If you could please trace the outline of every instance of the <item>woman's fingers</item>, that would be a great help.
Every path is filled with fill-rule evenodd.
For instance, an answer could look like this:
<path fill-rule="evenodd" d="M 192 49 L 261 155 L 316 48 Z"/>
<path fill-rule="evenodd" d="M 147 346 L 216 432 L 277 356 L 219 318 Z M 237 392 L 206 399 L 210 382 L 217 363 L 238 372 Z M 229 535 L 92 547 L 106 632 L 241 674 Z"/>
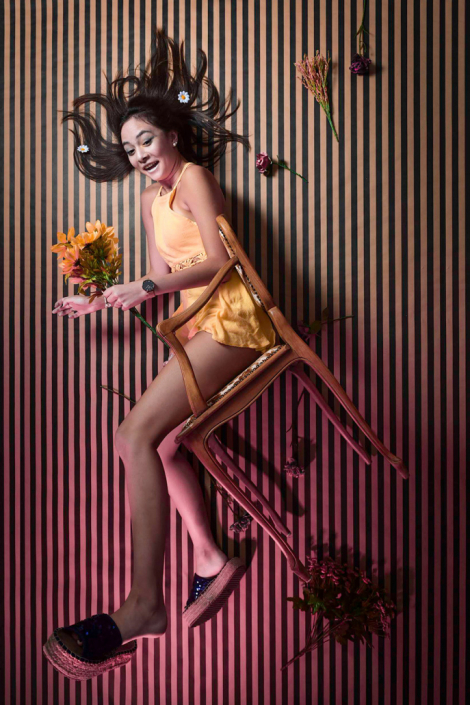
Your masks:
<path fill-rule="evenodd" d="M 64 305 L 64 303 L 62 299 L 60 300 L 54 304 L 53 313 L 61 309 Z"/>
<path fill-rule="evenodd" d="M 61 315 L 63 312 L 68 310 L 69 306 L 70 305 L 65 304 L 57 308 L 53 309 L 53 313 L 58 313 L 58 315 Z"/>

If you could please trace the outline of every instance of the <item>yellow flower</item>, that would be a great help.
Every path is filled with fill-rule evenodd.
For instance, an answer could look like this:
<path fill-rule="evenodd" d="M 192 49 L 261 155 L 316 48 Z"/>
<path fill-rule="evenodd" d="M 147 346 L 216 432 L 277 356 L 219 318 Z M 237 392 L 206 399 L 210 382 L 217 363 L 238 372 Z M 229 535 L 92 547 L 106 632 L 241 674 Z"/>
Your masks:
<path fill-rule="evenodd" d="M 73 247 L 73 243 L 75 232 L 75 230 L 72 226 L 68 231 L 67 235 L 61 232 L 57 232 L 59 242 L 51 247 L 51 251 L 55 253 L 60 257 L 64 257 L 69 248 Z"/>

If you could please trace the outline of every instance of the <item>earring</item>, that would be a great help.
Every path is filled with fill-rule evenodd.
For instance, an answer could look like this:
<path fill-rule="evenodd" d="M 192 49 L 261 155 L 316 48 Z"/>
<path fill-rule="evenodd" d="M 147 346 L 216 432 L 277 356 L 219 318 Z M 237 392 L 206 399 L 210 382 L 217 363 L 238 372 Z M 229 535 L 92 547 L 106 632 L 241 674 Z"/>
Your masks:
<path fill-rule="evenodd" d="M 177 142 L 174 142 L 173 145 L 175 148 L 177 144 Z"/>

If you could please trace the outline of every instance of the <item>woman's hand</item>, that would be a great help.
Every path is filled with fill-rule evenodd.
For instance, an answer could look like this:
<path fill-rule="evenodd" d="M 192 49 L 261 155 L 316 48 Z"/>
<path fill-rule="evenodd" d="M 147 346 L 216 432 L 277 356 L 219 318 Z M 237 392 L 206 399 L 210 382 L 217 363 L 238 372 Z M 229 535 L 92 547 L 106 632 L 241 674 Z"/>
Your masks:
<path fill-rule="evenodd" d="M 104 291 L 103 296 L 108 305 L 111 304 L 113 307 L 120 308 L 124 311 L 128 310 L 137 305 L 150 298 L 148 293 L 143 290 L 142 285 L 142 281 L 136 281 L 125 284 L 112 286 Z"/>
<path fill-rule="evenodd" d="M 88 296 L 78 295 L 77 295 L 63 297 L 57 301 L 52 312 L 56 313 L 60 316 L 67 316 L 70 318 L 76 318 L 82 315 L 94 312 L 103 308 L 104 308 L 105 302 L 102 297 L 97 297 L 90 305 Z"/>

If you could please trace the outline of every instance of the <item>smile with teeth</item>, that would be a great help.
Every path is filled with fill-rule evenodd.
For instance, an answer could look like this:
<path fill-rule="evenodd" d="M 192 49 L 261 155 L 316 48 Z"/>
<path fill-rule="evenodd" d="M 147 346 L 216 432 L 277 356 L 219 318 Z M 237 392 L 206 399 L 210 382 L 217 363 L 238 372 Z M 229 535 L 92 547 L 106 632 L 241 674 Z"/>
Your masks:
<path fill-rule="evenodd" d="M 147 167 L 144 167 L 144 171 L 145 170 L 149 172 L 153 171 L 157 166 L 159 163 L 158 161 L 152 164 Z"/>

